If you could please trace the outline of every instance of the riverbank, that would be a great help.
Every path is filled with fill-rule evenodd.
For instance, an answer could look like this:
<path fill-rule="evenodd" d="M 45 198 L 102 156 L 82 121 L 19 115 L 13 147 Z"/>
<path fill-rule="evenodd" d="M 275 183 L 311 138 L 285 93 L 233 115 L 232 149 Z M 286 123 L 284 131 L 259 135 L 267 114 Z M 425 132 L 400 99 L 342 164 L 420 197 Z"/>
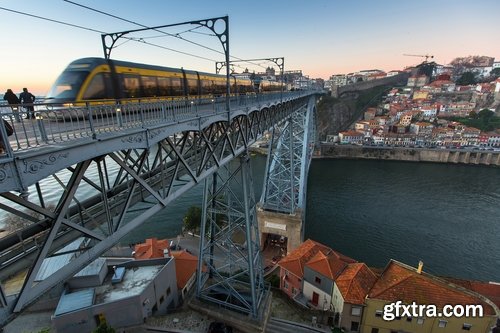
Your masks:
<path fill-rule="evenodd" d="M 485 150 L 446 149 L 431 149 L 421 148 L 399 147 L 358 146 L 352 145 L 321 144 L 319 149 L 313 158 L 340 159 L 366 159 L 385 160 L 440 163 L 459 164 L 480 165 L 493 166 L 497 167 L 500 166 L 500 152 Z"/>

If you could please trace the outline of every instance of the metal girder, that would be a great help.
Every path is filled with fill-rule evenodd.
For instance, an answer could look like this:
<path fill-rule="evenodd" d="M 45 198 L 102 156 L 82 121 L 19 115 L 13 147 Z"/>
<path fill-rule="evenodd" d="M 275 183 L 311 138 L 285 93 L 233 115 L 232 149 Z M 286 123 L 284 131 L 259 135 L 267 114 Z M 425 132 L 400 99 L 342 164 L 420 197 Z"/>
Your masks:
<path fill-rule="evenodd" d="M 248 154 L 245 152 L 240 156 L 239 161 L 221 168 L 210 177 L 205 180 L 205 188 L 202 215 L 202 225 L 200 231 L 200 255 L 198 265 L 198 272 L 203 272 L 197 276 L 197 297 L 252 315 L 257 318 L 260 305 L 265 295 L 265 289 L 260 248 L 260 241 L 256 213 L 256 203 L 253 188 L 252 176 Z"/>
<path fill-rule="evenodd" d="M 11 211 L 31 223 L 16 234 L 0 239 L 0 273 L 5 272 L 13 265 L 21 265 L 21 261 L 34 262 L 16 302 L 14 311 L 19 312 L 50 289 L 68 279 L 112 247 L 125 235 L 148 220 L 152 216 L 198 183 L 222 168 L 228 167 L 230 161 L 239 155 L 276 123 L 282 122 L 290 114 L 305 104 L 306 100 L 301 99 L 232 118 L 232 122 L 214 122 L 198 131 L 194 130 L 180 132 L 175 135 L 168 136 L 146 149 L 124 149 L 86 160 L 57 173 L 53 176 L 56 182 L 43 181 L 38 183 L 35 191 L 23 199 L 9 192 L 2 193 L 2 197 L 10 203 L 2 207 L 10 207 Z M 93 241 L 77 250 L 70 262 L 42 281 L 37 281 L 37 275 L 44 260 L 53 256 L 61 255 L 60 251 L 64 246 L 80 236 Z M 260 302 L 260 277 L 261 269 L 257 243 L 251 238 L 250 268 L 257 294 L 257 300 L 250 302 L 252 307 Z M 253 220 L 253 198 L 251 204 L 249 200 L 244 200 L 248 220 Z M 60 193 L 59 203 L 54 207 L 49 197 Z M 248 235 L 257 235 L 252 221 Z M 54 189 L 55 184 L 59 185 L 61 190 Z"/>
<path fill-rule="evenodd" d="M 269 147 L 264 186 L 261 201 L 263 209 L 288 214 L 293 214 L 297 208 L 305 209 L 305 201 L 307 178 L 308 171 L 316 139 L 315 123 L 314 119 L 315 115 L 315 101 L 312 97 L 308 104 L 290 116 L 281 128 L 273 128 L 271 141 Z"/>

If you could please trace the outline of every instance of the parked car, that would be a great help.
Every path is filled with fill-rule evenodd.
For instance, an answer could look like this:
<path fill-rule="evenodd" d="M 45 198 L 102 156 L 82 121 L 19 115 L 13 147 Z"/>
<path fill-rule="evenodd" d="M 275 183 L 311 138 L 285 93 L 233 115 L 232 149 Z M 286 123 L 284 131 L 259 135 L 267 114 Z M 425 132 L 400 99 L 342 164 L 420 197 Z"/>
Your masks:
<path fill-rule="evenodd" d="M 231 326 L 229 326 L 222 322 L 214 322 L 210 323 L 207 333 L 232 333 L 233 331 Z"/>

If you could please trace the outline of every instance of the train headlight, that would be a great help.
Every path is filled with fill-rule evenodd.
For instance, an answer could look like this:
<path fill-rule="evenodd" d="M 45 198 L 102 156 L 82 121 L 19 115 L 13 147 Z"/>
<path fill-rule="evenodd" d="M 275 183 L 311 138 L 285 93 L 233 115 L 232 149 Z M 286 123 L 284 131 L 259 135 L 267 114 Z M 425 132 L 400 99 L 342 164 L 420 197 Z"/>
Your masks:
<path fill-rule="evenodd" d="M 63 106 L 69 108 L 71 108 L 75 105 L 72 103 L 64 103 Z"/>

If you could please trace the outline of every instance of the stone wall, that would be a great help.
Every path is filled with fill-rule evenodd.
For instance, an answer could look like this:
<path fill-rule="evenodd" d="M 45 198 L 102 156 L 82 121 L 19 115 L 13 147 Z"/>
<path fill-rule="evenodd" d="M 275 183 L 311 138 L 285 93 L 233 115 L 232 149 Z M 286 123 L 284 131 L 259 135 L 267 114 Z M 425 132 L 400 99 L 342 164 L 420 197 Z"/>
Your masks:
<path fill-rule="evenodd" d="M 332 97 L 339 97 L 346 93 L 355 92 L 371 89 L 375 87 L 386 85 L 391 85 L 406 84 L 410 73 L 402 73 L 397 75 L 396 75 L 379 79 L 366 81 L 362 81 L 352 84 L 339 87 L 336 86 L 332 87 Z"/>
<path fill-rule="evenodd" d="M 411 148 L 389 148 L 341 145 L 322 144 L 318 153 L 315 154 L 315 158 L 334 158 L 357 159 L 368 159 L 391 160 L 402 161 L 443 163 L 481 165 L 500 166 L 500 152 L 488 151 L 477 151 L 457 150 L 435 149 Z"/>

